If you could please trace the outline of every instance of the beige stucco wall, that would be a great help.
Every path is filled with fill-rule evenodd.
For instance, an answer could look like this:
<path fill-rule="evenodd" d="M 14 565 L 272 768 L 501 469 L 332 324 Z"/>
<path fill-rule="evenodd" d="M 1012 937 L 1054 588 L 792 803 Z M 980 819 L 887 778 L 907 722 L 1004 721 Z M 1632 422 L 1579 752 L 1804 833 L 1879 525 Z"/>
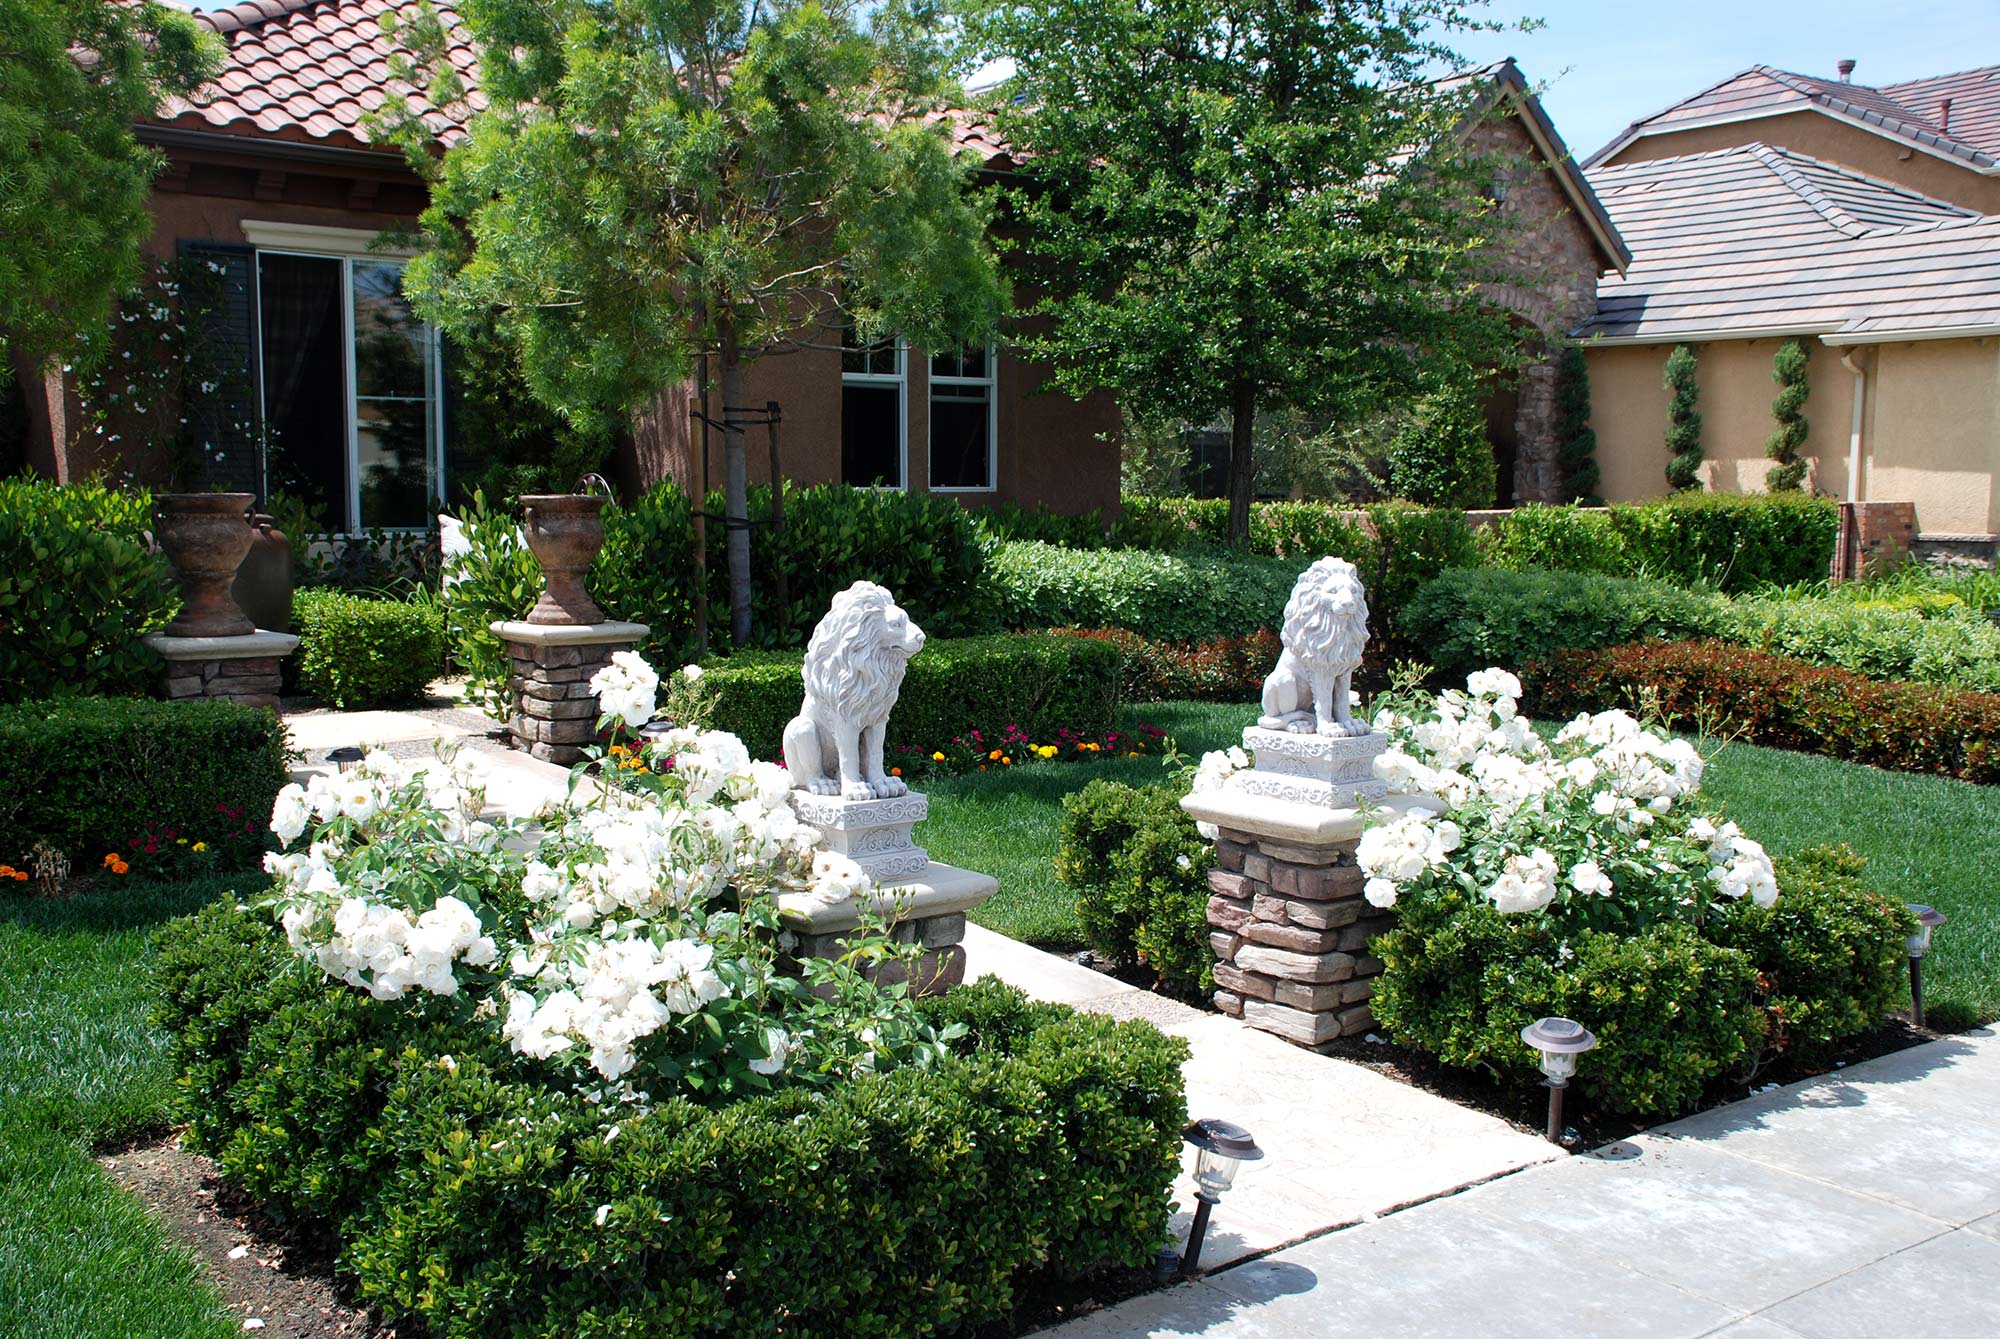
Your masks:
<path fill-rule="evenodd" d="M 1976 339 L 1887 344 L 1855 355 L 1867 374 L 1863 430 L 1863 469 L 1859 496 L 1872 500 L 1907 500 L 1916 504 L 1919 529 L 1928 533 L 1992 533 L 2000 530 L 2000 339 Z M 1587 348 L 1603 495 L 1610 501 L 1638 500 L 1665 494 L 1666 358 L 1671 345 Z M 1770 463 L 1763 446 L 1774 428 L 1772 362 L 1780 340 L 1696 342 L 1700 403 L 1709 487 L 1724 492 L 1760 491 Z M 1847 473 L 1854 379 L 1836 349 L 1811 339 L 1809 346 L 1808 438 L 1804 453 L 1814 461 L 1812 479 L 1819 492 L 1841 498 L 1855 497 Z"/>

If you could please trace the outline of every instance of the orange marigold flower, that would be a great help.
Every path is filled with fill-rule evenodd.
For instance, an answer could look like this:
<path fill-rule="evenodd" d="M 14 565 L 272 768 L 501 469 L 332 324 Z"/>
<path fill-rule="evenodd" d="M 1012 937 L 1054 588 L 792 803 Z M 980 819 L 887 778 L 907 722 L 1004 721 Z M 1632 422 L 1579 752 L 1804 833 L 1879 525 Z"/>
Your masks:
<path fill-rule="evenodd" d="M 899 767 L 892 767 L 890 770 L 890 775 L 898 777 L 902 776 L 902 769 Z"/>

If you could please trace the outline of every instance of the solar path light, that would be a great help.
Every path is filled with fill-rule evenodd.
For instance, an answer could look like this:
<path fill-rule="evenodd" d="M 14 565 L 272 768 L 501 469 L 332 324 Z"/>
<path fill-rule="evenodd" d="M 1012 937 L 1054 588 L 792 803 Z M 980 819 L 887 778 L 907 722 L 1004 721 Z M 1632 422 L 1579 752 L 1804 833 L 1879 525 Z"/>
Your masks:
<path fill-rule="evenodd" d="M 1541 1054 L 1540 1065 L 1549 1094 L 1546 1136 L 1551 1143 L 1561 1144 L 1563 1092 L 1576 1072 L 1579 1055 L 1596 1047 L 1598 1039 L 1578 1022 L 1561 1017 L 1544 1017 L 1524 1028 L 1520 1034 L 1523 1042 Z"/>
<path fill-rule="evenodd" d="M 1212 1209 L 1231 1186 L 1241 1163 L 1263 1159 L 1264 1153 L 1246 1129 L 1229 1122 L 1216 1119 L 1202 1119 L 1189 1124 L 1184 1134 L 1185 1141 L 1198 1150 L 1194 1174 L 1196 1189 L 1196 1207 L 1180 1269 L 1180 1274 L 1189 1275 L 1195 1271 Z"/>

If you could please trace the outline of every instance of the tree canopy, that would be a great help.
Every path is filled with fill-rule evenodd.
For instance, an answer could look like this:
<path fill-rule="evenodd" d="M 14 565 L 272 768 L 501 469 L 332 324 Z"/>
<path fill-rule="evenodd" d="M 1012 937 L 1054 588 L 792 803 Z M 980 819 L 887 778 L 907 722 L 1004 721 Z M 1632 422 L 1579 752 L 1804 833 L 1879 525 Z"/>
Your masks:
<path fill-rule="evenodd" d="M 107 321 L 114 299 L 138 277 L 141 246 L 153 227 L 148 207 L 151 184 L 164 159 L 135 140 L 134 123 L 156 112 L 165 97 L 193 92 L 213 73 L 220 47 L 187 16 L 153 0 L 0 0 L 0 350 L 11 344 L 38 359 L 53 355 L 78 333 Z"/>
<path fill-rule="evenodd" d="M 954 158 L 946 111 L 956 91 L 930 0 L 894 0 L 878 5 L 810 0 L 466 0 L 459 11 L 481 49 L 482 109 L 471 119 L 468 137 L 444 155 L 424 224 L 429 249 L 410 264 L 405 286 L 420 313 L 454 333 L 491 320 L 515 350 L 535 396 L 578 420 L 625 412 L 689 377 L 704 354 L 716 358 L 724 406 L 725 488 L 731 518 L 744 516 L 743 364 L 765 353 L 839 341 L 849 325 L 866 341 L 895 336 L 937 350 L 985 339 L 995 328 L 1006 294 L 987 234 L 991 206 L 969 186 L 970 166 Z M 749 530 L 733 523 L 728 538 L 734 636 L 749 637 Z M 433 100 L 459 96 L 427 17 L 407 39 L 431 75 Z"/>
<path fill-rule="evenodd" d="M 1231 534 L 1244 535 L 1255 474 L 1253 425 L 1260 409 L 1285 406 L 1352 422 L 1511 360 L 1514 341 L 1503 316 L 1478 302 L 1483 246 L 1497 225 L 1482 196 L 1487 168 L 1474 157 L 1466 131 L 1483 106 L 1477 82 L 1434 77 L 1461 64 L 1445 40 L 1483 22 L 1450 0 L 1416 0 L 1394 7 L 1329 0 L 971 0 L 969 35 L 985 55 L 1012 57 L 1017 70 L 992 107 L 1029 180 L 1010 196 L 1018 227 L 1009 230 L 1041 292 L 1024 344 L 1054 362 L 1059 383 L 1075 393 L 1099 387 L 1197 423 L 1231 421 Z"/>

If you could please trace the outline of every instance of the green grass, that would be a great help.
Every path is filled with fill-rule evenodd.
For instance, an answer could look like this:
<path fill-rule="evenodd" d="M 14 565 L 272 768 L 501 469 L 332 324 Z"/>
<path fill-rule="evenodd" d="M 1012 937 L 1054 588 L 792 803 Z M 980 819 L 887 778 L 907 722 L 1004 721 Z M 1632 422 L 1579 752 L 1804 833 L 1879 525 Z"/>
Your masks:
<path fill-rule="evenodd" d="M 0 1120 L 0 1339 L 126 1339 L 217 1339 L 240 1332 L 185 1251 L 94 1163 L 91 1147 L 163 1127 L 170 1118 L 172 1082 L 163 1036 L 146 1022 L 152 993 L 147 961 L 153 931 L 166 920 L 194 909 L 231 887 L 226 879 L 178 885 L 127 884 L 66 899 L 0 898 Z"/>
<path fill-rule="evenodd" d="M 1704 789 L 1746 832 L 1780 855 L 1818 844 L 1844 842 L 1869 858 L 1868 886 L 1903 899 L 1935 905 L 1952 919 L 1938 934 L 1925 973 L 1930 1020 L 1948 1028 L 2000 1017 L 2000 788 L 1875 769 L 1810 755 L 1732 743 L 1713 759 Z M 980 923 L 1013 937 L 1054 948 L 1081 947 L 1072 894 L 1058 883 L 1053 871 L 1061 798 L 1099 776 L 1139 784 L 1168 784 L 1174 777 L 1154 759 L 1032 766 L 960 777 L 928 785 L 932 816 L 917 834 L 937 859 L 995 875 L 1001 891 L 974 914 Z M 1138 707 L 1127 725 L 1144 719 L 1168 730 L 1190 756 L 1237 741 L 1250 708 L 1227 704 L 1171 703 Z"/>

